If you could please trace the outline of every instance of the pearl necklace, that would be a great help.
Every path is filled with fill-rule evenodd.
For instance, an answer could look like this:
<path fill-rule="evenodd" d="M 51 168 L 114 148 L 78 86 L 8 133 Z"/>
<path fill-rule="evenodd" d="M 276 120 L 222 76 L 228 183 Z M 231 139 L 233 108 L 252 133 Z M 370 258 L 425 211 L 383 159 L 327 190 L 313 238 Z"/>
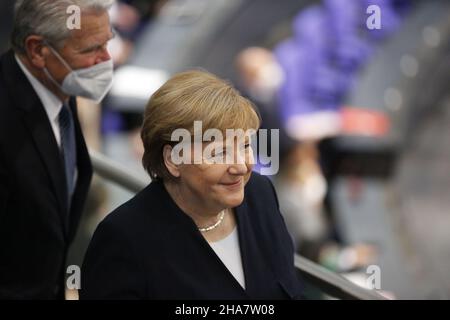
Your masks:
<path fill-rule="evenodd" d="M 221 224 L 224 219 L 225 214 L 225 210 L 224 210 L 218 215 L 220 215 L 218 221 L 214 224 L 210 226 L 202 228 L 198 228 L 199 231 L 202 232 L 207 232 L 216 228 Z"/>

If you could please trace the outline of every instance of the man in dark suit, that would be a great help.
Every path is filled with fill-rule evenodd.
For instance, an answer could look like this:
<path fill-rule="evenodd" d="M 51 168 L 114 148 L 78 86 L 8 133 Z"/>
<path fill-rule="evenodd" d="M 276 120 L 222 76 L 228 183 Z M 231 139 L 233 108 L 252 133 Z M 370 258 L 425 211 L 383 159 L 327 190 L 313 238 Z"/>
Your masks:
<path fill-rule="evenodd" d="M 73 1 L 81 11 L 69 11 L 66 2 L 59 0 L 19 0 L 16 4 L 12 40 L 13 49 L 1 56 L 0 61 L 0 299 L 64 299 L 65 260 L 68 248 L 75 234 L 92 177 L 92 167 L 77 116 L 75 96 L 82 96 L 96 100 L 102 99 L 111 86 L 112 76 L 112 62 L 105 46 L 112 36 L 108 13 L 112 0 L 90 1 L 86 7 L 85 1 Z M 79 17 L 71 16 L 66 12 L 80 13 Z M 76 22 L 70 26 L 69 19 Z M 80 23 L 77 27 L 77 17 Z"/>

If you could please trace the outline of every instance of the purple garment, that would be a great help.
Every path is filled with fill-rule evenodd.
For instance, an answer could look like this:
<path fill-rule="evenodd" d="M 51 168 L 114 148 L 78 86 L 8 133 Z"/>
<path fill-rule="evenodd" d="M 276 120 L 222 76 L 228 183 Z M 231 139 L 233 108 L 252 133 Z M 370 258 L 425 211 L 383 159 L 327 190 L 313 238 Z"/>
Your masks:
<path fill-rule="evenodd" d="M 361 66 L 370 56 L 373 49 L 371 43 L 363 36 L 366 28 L 366 18 L 365 9 L 363 4 L 363 0 L 324 0 L 324 4 L 326 19 L 328 24 L 327 28 L 330 32 L 332 47 L 330 51 L 333 62 L 336 66 L 346 72 L 353 72 Z"/>
<path fill-rule="evenodd" d="M 324 111 L 338 111 L 346 96 L 353 87 L 356 80 L 358 70 L 368 62 L 379 41 L 393 32 L 399 27 L 400 19 L 392 4 L 392 0 L 323 0 L 322 5 L 315 5 L 308 7 L 297 14 L 293 22 L 293 37 L 282 42 L 274 50 L 275 55 L 285 74 L 285 80 L 278 92 L 280 117 L 284 125 L 293 117 Z M 369 16 L 366 12 L 367 7 L 372 4 L 379 6 L 381 10 L 382 31 L 367 29 L 366 21 Z"/>
<path fill-rule="evenodd" d="M 280 117 L 282 122 L 284 123 L 289 120 L 290 117 L 307 112 L 312 112 L 314 109 L 309 102 L 305 102 L 307 96 L 308 86 L 308 75 L 312 73 L 313 66 L 311 64 L 307 64 L 307 50 L 299 45 L 294 39 L 288 39 L 277 46 L 274 52 L 279 63 L 283 70 L 285 76 L 284 81 L 279 90 L 278 94 L 280 110 Z"/>
<path fill-rule="evenodd" d="M 401 17 L 396 11 L 393 4 L 393 0 L 362 0 L 364 5 L 364 10 L 366 19 L 371 15 L 366 12 L 367 8 L 371 5 L 376 5 L 380 8 L 381 24 L 381 29 L 370 30 L 366 28 L 369 37 L 374 40 L 380 40 L 384 39 L 391 34 L 397 30 L 401 22 Z"/>

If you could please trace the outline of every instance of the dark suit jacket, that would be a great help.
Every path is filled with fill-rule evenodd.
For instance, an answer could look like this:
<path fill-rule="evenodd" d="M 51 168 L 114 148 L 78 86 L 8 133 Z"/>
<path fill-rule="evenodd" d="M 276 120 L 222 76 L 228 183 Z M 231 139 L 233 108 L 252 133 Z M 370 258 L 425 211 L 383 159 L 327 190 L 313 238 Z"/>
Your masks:
<path fill-rule="evenodd" d="M 63 297 L 63 277 L 65 273 L 65 259 L 68 247 L 75 234 L 92 175 L 92 169 L 87 150 L 76 114 L 75 98 L 69 103 L 75 117 L 75 124 L 77 147 L 78 178 L 71 208 L 68 208 L 65 175 L 59 149 L 46 112 L 38 96 L 15 60 L 13 52 L 9 51 L 0 58 L 0 299 L 42 299 Z"/>
<path fill-rule="evenodd" d="M 136 196 L 113 212 L 98 226 L 85 258 L 82 271 L 81 299 L 293 299 L 299 297 L 301 293 L 300 285 L 295 272 L 293 260 L 293 247 L 278 208 L 278 203 L 273 187 L 267 178 L 254 173 L 245 187 L 245 198 L 242 204 L 235 208 L 246 284 L 246 291 L 241 287 L 200 233 L 192 219 L 181 211 L 172 199 L 161 182 L 153 182 Z"/>

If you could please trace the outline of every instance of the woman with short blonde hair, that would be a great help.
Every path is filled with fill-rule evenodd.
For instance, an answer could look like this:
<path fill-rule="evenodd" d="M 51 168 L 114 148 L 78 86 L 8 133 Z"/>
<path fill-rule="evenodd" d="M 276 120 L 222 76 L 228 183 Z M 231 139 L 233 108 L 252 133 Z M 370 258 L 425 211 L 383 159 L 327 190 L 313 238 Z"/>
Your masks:
<path fill-rule="evenodd" d="M 173 143 L 171 136 L 176 129 L 183 128 L 189 130 L 193 136 L 194 122 L 201 120 L 203 130 L 214 128 L 221 130 L 225 134 L 225 130 L 231 128 L 247 130 L 252 129 L 258 129 L 260 125 L 260 120 L 252 102 L 242 96 L 228 83 L 207 72 L 196 70 L 176 74 L 172 79 L 155 92 L 146 107 L 141 135 L 144 147 L 143 165 L 152 179 L 161 178 L 171 179 L 164 164 L 162 154 L 162 149 L 164 145 Z"/>
<path fill-rule="evenodd" d="M 293 262 L 293 247 L 279 210 L 276 194 L 270 180 L 252 171 L 252 151 L 250 137 L 247 133 L 259 129 L 260 121 L 251 102 L 243 97 L 228 83 L 207 72 L 195 70 L 176 74 L 153 94 L 146 108 L 141 135 L 144 145 L 143 165 L 153 179 L 152 183 L 133 198 L 110 214 L 99 226 L 88 249 L 83 267 L 82 289 L 79 296 L 83 299 L 127 298 L 136 299 L 292 299 L 300 297 L 300 288 Z M 174 132 L 180 131 L 188 135 L 188 147 L 181 149 L 181 154 L 190 156 L 201 150 L 200 161 L 177 161 L 175 151 L 181 143 L 174 140 Z M 197 123 L 205 132 L 198 141 Z M 229 139 L 228 130 L 241 132 Z M 208 131 L 216 133 L 208 137 Z"/>

